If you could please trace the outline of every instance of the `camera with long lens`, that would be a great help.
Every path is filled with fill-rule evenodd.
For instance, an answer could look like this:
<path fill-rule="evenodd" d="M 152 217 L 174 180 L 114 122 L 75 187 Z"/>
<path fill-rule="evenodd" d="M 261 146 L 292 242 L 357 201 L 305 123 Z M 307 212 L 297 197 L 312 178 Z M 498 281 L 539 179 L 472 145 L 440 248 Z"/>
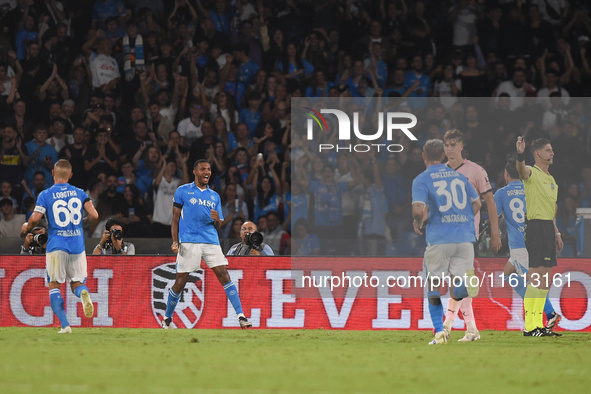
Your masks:
<path fill-rule="evenodd" d="M 260 232 L 256 231 L 255 232 L 246 234 L 245 237 L 245 243 L 256 250 L 259 250 L 263 242 L 264 237 L 263 236 Z"/>
<path fill-rule="evenodd" d="M 36 247 L 40 247 L 46 244 L 48 240 L 48 234 L 46 233 L 41 233 L 39 234 L 34 234 L 33 236 L 33 240 L 30 245 Z"/>
<path fill-rule="evenodd" d="M 121 240 L 123 236 L 122 231 L 122 230 L 117 229 L 113 229 L 110 231 L 112 239 L 117 240 Z"/>

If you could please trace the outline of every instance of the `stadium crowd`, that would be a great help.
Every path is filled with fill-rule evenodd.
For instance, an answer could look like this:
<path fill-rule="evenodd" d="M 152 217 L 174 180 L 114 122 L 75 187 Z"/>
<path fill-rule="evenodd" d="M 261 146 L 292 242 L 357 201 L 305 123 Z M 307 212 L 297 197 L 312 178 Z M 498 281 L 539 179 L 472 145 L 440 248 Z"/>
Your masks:
<path fill-rule="evenodd" d="M 1 208 L 0 236 L 18 236 L 21 225 L 32 213 L 37 195 L 52 184 L 51 169 L 59 157 L 69 159 L 75 171 L 70 183 L 87 191 L 99 214 L 99 221 L 88 224 L 88 236 L 101 238 L 108 218 L 120 219 L 126 237 L 170 237 L 173 195 L 178 186 L 193 180 L 192 165 L 200 157 L 210 161 L 213 173 L 210 185 L 222 196 L 224 223 L 218 234 L 227 246 L 240 241 L 240 225 L 247 219 L 255 222 L 275 254 L 419 254 L 410 214 L 410 184 L 424 168 L 420 149 L 426 139 L 441 138 L 446 130 L 457 127 L 464 133 L 465 155 L 485 168 L 495 189 L 503 185 L 502 171 L 508 155 L 513 153 L 518 134 L 530 141 L 541 135 L 551 140 L 557 158 L 551 170 L 560 187 L 558 223 L 567 244 L 563 255 L 574 255 L 576 207 L 591 207 L 591 105 L 591 70 L 589 66 L 591 19 L 587 2 L 580 0 L 483 1 L 389 0 L 212 0 L 96 0 L 3 0 L 1 4 L 0 58 Z M 290 115 L 292 97 L 408 97 L 409 102 L 432 98 L 411 109 L 420 120 L 414 131 L 420 143 L 406 143 L 404 151 L 397 154 L 322 156 L 298 139 L 292 139 Z M 489 97 L 492 106 L 485 110 L 464 97 Z M 322 239 L 322 233 L 344 241 L 339 244 Z M 355 243 L 359 239 L 379 241 Z"/>

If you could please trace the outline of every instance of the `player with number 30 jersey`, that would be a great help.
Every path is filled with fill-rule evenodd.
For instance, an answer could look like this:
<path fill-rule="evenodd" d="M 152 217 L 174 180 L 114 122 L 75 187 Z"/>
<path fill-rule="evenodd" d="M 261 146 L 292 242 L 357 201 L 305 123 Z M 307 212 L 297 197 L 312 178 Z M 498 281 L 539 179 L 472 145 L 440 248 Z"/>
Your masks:
<path fill-rule="evenodd" d="M 427 169 L 415 178 L 412 185 L 412 204 L 413 226 L 416 233 L 422 234 L 426 213 L 428 213 L 425 229 L 427 246 L 424 256 L 424 262 L 429 279 L 428 300 L 431 317 L 435 331 L 435 337 L 429 344 L 445 344 L 449 338 L 448 333 L 444 330 L 440 288 L 444 279 L 449 276 L 454 277 L 450 285 L 450 296 L 459 301 L 467 297 L 475 297 L 478 293 L 478 286 L 472 281 L 474 274 L 473 270 L 475 233 L 474 216 L 481 206 L 479 196 L 466 177 L 442 163 L 444 156 L 443 140 L 428 140 L 423 147 L 423 158 Z M 454 279 L 459 278 L 459 283 Z"/>
<path fill-rule="evenodd" d="M 443 164 L 437 164 L 429 167 L 413 180 L 412 191 L 413 204 L 421 202 L 429 207 L 429 215 L 426 228 L 426 241 L 428 246 L 439 244 L 461 243 L 465 242 L 474 243 L 476 239 L 474 223 L 474 215 L 471 202 L 480 198 L 465 176 Z"/>

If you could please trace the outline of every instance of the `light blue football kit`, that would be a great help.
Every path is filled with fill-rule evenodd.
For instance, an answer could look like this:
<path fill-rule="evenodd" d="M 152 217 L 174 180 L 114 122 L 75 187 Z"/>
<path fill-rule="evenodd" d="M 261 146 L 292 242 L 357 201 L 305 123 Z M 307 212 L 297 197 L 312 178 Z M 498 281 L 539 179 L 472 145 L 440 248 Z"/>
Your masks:
<path fill-rule="evenodd" d="M 523 275 L 529 272 L 528 252 L 525 245 L 526 209 L 525 191 L 522 181 L 518 180 L 510 183 L 496 192 L 494 196 L 498 215 L 503 214 L 506 223 L 510 253 L 509 261 L 514 267 L 517 274 L 513 274 L 513 280 L 511 275 L 505 276 L 504 279 L 509 285 L 517 283 L 513 288 L 523 299 L 527 288 L 527 284 Z M 547 296 L 544 311 L 549 319 L 554 316 L 555 311 L 550 301 Z"/>
<path fill-rule="evenodd" d="M 430 166 L 415 178 L 412 185 L 412 204 L 423 203 L 428 209 L 428 217 L 425 231 L 427 246 L 424 259 L 427 270 L 432 273 L 431 277 L 447 274 L 454 276 L 464 276 L 468 270 L 473 268 L 474 251 L 472 244 L 476 241 L 474 222 L 473 202 L 479 199 L 478 194 L 465 176 L 443 164 L 438 164 Z M 443 332 L 443 307 L 440 299 L 441 295 L 439 289 L 429 289 L 428 294 L 430 315 L 436 332 Z M 467 284 L 463 283 L 453 287 L 454 298 L 461 299 L 468 296 Z"/>

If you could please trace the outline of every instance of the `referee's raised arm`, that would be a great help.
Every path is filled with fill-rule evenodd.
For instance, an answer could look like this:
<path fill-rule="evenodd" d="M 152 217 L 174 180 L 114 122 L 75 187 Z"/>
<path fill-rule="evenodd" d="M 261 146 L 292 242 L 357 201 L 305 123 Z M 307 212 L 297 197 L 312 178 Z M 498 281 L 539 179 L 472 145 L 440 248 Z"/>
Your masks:
<path fill-rule="evenodd" d="M 516 143 L 516 147 L 518 155 L 517 154 L 516 166 L 519 173 L 520 179 L 525 180 L 529 179 L 531 174 L 531 170 L 525 164 L 525 141 L 523 137 L 519 136 Z"/>

